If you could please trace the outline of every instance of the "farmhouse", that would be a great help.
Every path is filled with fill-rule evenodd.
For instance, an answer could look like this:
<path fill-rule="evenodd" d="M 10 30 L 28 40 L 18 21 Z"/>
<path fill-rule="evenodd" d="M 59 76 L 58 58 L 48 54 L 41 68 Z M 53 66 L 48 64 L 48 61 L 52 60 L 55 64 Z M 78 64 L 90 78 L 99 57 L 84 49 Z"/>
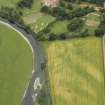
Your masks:
<path fill-rule="evenodd" d="M 44 0 L 42 1 L 43 5 L 54 7 L 57 6 L 57 5 L 59 1 L 60 0 Z"/>

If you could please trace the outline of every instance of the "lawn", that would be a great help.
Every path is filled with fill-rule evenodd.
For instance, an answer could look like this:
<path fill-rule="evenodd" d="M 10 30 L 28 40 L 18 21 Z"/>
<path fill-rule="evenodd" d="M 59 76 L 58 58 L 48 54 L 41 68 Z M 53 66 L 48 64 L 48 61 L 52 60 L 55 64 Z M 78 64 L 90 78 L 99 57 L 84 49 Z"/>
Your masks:
<path fill-rule="evenodd" d="M 105 97 L 104 92 L 104 76 L 102 54 L 101 39 L 99 38 L 93 37 L 89 37 L 83 39 L 81 38 L 63 41 L 47 42 L 45 43 L 44 41 L 43 45 L 48 61 L 47 69 L 48 69 L 52 97 L 53 105 L 104 105 L 104 101 Z"/>
<path fill-rule="evenodd" d="M 25 40 L 16 32 L 9 28 L 1 24 L 0 25 L 0 105 L 19 105 L 21 101 L 26 88 L 27 83 L 31 76 L 31 74 L 33 67 L 32 52 L 29 46 Z"/>
<path fill-rule="evenodd" d="M 31 9 L 25 9 L 23 10 L 24 14 L 24 16 L 28 15 L 39 12 L 42 6 L 41 3 L 42 0 L 34 0 L 34 2 Z"/>
<path fill-rule="evenodd" d="M 53 17 L 49 15 L 43 14 L 38 18 L 37 19 L 34 23 L 30 24 L 31 27 L 36 33 L 42 30 L 46 27 L 47 27 L 47 26 L 49 23 L 54 21 L 56 19 Z"/>
<path fill-rule="evenodd" d="M 52 25 L 51 32 L 57 34 L 61 33 L 68 32 L 67 25 L 71 22 L 67 20 L 63 20 L 65 21 L 57 21 Z"/>
<path fill-rule="evenodd" d="M 14 7 L 19 0 L 0 0 L 0 8 L 1 6 Z"/>

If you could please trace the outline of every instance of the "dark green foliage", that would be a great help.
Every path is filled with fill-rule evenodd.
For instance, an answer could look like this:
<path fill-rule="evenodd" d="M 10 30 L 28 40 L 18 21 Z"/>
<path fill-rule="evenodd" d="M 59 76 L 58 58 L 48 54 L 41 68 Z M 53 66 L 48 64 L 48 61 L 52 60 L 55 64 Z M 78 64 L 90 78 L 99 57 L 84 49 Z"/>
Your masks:
<path fill-rule="evenodd" d="M 104 30 L 100 28 L 99 28 L 95 30 L 95 35 L 99 37 L 104 35 Z"/>
<path fill-rule="evenodd" d="M 24 8 L 31 8 L 34 1 L 35 0 L 20 0 L 17 5 L 19 6 L 17 7 Z"/>
<path fill-rule="evenodd" d="M 24 23 L 21 17 L 22 13 L 21 12 L 16 10 L 17 9 L 6 7 L 1 7 L 0 10 L 0 17 L 4 18 L 13 23 L 17 23 L 15 22 L 19 23 L 24 24 Z"/>
<path fill-rule="evenodd" d="M 52 16 L 56 17 L 56 18 L 61 20 L 62 19 L 66 19 L 68 16 L 68 14 L 64 7 L 54 7 L 53 9 L 52 7 L 51 14 Z"/>
<path fill-rule="evenodd" d="M 65 2 L 62 0 L 60 0 L 59 6 L 64 7 L 65 7 Z"/>
<path fill-rule="evenodd" d="M 87 15 L 87 14 L 95 11 L 93 7 L 85 7 L 83 8 L 79 7 L 75 9 L 74 8 L 72 4 L 70 3 L 65 3 L 62 1 L 61 1 L 59 6 L 57 7 L 49 8 L 51 7 L 44 6 L 41 8 L 41 12 L 43 12 L 51 15 L 55 17 L 57 18 L 55 19 L 62 20 L 69 19 L 73 19 L 75 17 L 81 17 Z"/>
<path fill-rule="evenodd" d="M 50 8 L 48 6 L 44 6 L 41 8 L 41 12 L 48 13 L 50 12 Z"/>
<path fill-rule="evenodd" d="M 96 30 L 95 31 L 95 35 L 98 36 L 103 36 L 105 33 L 105 11 L 102 11 L 100 18 L 100 24 Z"/>
<path fill-rule="evenodd" d="M 52 32 L 49 36 L 48 40 L 51 41 L 56 40 L 57 39 L 57 35 L 56 35 L 53 33 Z"/>
<path fill-rule="evenodd" d="M 60 41 L 61 40 L 66 39 L 66 37 L 67 33 L 60 33 L 59 36 Z"/>
<path fill-rule="evenodd" d="M 71 3 L 67 3 L 67 4 L 66 8 L 70 10 L 72 10 L 73 9 L 73 5 Z"/>
<path fill-rule="evenodd" d="M 81 33 L 81 37 L 85 37 L 89 36 L 89 32 L 88 29 L 86 29 Z"/>
<path fill-rule="evenodd" d="M 71 32 L 76 30 L 82 26 L 84 22 L 82 19 L 76 18 L 77 19 L 73 19 L 71 23 L 69 24 L 67 28 L 68 28 L 69 32 L 70 30 Z"/>
<path fill-rule="evenodd" d="M 105 1 L 105 0 L 81 0 L 81 1 L 93 3 L 99 4 L 103 5 L 103 4 Z"/>
<path fill-rule="evenodd" d="M 17 10 L 18 9 L 6 7 L 1 7 L 0 10 L 0 17 L 3 18 L 16 25 L 24 30 L 26 31 L 24 32 L 27 32 L 29 34 L 35 34 L 33 30 L 32 32 L 32 28 L 31 30 L 30 26 L 24 24 L 24 22 L 22 18 L 22 12 Z"/>
<path fill-rule="evenodd" d="M 87 14 L 95 11 L 93 7 L 89 8 L 91 7 L 86 7 L 84 8 L 79 8 L 75 9 L 72 13 L 74 16 L 75 17 L 81 17 L 87 15 Z"/>

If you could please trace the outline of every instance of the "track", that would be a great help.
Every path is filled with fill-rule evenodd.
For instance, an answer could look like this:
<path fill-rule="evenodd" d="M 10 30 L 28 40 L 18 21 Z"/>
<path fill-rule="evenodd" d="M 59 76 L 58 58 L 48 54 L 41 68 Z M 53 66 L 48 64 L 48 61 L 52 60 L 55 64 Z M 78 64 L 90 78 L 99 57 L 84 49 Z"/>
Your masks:
<path fill-rule="evenodd" d="M 39 44 L 32 36 L 32 35 L 27 34 L 27 33 L 20 28 L 18 27 L 14 24 L 12 24 L 7 21 L 3 19 L 0 19 L 0 23 L 4 24 L 9 27 L 16 31 L 21 35 L 22 35 L 22 36 L 28 43 L 32 49 L 33 55 L 33 67 L 32 76 L 29 81 L 27 85 L 23 96 L 21 101 L 20 105 L 32 105 L 34 101 L 36 101 L 37 94 L 41 91 L 39 90 L 41 89 L 37 89 L 37 85 L 38 86 L 41 88 L 43 84 L 45 81 L 45 73 L 42 69 L 41 64 L 45 62 L 45 59 L 43 53 Z"/>

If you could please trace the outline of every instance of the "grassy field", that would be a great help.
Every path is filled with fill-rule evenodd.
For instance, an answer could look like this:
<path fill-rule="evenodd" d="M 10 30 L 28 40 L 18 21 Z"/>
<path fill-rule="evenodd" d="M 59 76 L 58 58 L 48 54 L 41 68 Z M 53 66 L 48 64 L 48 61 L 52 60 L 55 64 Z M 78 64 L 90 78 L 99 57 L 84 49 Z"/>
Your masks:
<path fill-rule="evenodd" d="M 105 105 L 104 101 L 105 97 L 104 92 L 104 75 L 102 58 L 102 54 L 101 39 L 99 38 L 91 37 L 87 37 L 89 38 L 81 39 L 76 39 L 64 41 L 60 41 L 50 42 L 43 43 L 43 46 L 48 59 L 48 65 L 49 78 L 51 87 L 51 91 L 53 103 L 53 105 Z"/>
<path fill-rule="evenodd" d="M 3 6 L 14 7 L 19 0 L 0 0 L 0 7 Z"/>
<path fill-rule="evenodd" d="M 42 16 L 36 20 L 37 21 L 29 25 L 31 26 L 31 27 L 36 33 L 42 30 L 46 27 L 47 27 L 47 26 L 51 21 L 52 23 L 55 19 L 55 18 L 49 15 L 46 15 L 42 14 Z"/>
<path fill-rule="evenodd" d="M 67 20 L 63 20 L 65 21 L 58 21 L 54 23 L 51 29 L 51 32 L 57 34 L 61 33 L 68 32 L 67 25 L 71 22 Z"/>
<path fill-rule="evenodd" d="M 26 41 L 17 33 L 9 28 L 1 24 L 0 25 L 0 105 L 19 105 L 23 96 L 26 86 L 26 85 L 28 81 L 31 76 L 32 68 L 33 68 L 32 61 L 33 63 L 32 57 L 32 53 L 30 48 Z"/>
<path fill-rule="evenodd" d="M 55 20 L 55 18 L 49 15 L 41 13 L 40 10 L 42 6 L 41 1 L 43 0 L 35 0 L 33 5 L 31 9 L 24 9 L 23 12 L 23 16 L 24 14 L 23 18 L 26 24 L 30 25 L 31 27 L 36 33 L 42 30 L 51 22 Z"/>

